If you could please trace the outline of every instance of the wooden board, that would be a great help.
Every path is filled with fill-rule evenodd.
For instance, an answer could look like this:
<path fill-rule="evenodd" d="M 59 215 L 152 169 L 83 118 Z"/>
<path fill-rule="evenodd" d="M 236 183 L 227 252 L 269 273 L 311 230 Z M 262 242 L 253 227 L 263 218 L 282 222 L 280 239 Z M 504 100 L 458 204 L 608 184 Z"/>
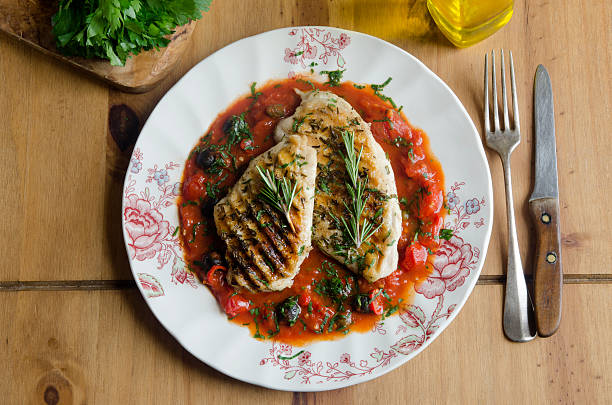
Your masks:
<path fill-rule="evenodd" d="M 532 85 L 536 64 L 545 63 L 552 77 L 555 102 L 560 193 L 563 260 L 566 274 L 612 275 L 612 252 L 606 237 L 612 227 L 607 197 L 612 194 L 610 154 L 605 147 L 608 135 L 606 120 L 612 108 L 612 81 L 602 79 L 612 76 L 612 41 L 609 23 L 612 12 L 612 2 L 596 2 L 584 8 L 579 0 L 568 1 L 561 7 L 552 2 L 515 2 L 515 13 L 509 24 L 491 38 L 462 51 L 451 46 L 430 21 L 423 0 L 402 0 L 379 7 L 369 0 L 290 2 L 279 0 L 250 0 L 248 8 L 239 0 L 216 1 L 202 24 L 196 26 L 190 44 L 165 80 L 147 94 L 126 94 L 80 75 L 23 44 L 0 35 L 0 182 L 4 187 L 0 202 L 4 214 L 0 218 L 0 280 L 131 279 L 121 232 L 121 192 L 125 170 L 139 130 L 161 96 L 196 63 L 231 42 L 270 29 L 299 24 L 327 24 L 377 35 L 411 52 L 447 82 L 467 108 L 477 127 L 481 128 L 483 53 L 502 47 L 514 51 L 522 126 L 522 142 L 512 156 L 513 174 L 519 241 L 525 269 L 531 270 L 534 243 L 527 204 L 532 185 Z M 504 273 L 507 240 L 503 179 L 497 154 L 487 150 L 493 179 L 495 216 L 491 242 L 483 273 L 496 277 Z M 584 47 L 584 43 L 602 43 L 602 47 Z"/>
<path fill-rule="evenodd" d="M 177 28 L 170 38 L 172 42 L 169 46 L 158 51 L 154 50 L 142 53 L 129 59 L 124 66 L 111 66 L 108 61 L 97 59 L 88 59 L 77 57 L 66 57 L 57 51 L 52 33 L 51 18 L 56 13 L 57 1 L 43 0 L 0 0 L 0 31 L 5 33 L 14 38 L 27 44 L 44 53 L 70 65 L 90 75 L 98 78 L 123 91 L 134 92 L 138 93 L 148 91 L 166 76 L 179 59 L 186 48 L 196 22 Z"/>
<path fill-rule="evenodd" d="M 208 403 L 241 404 L 248 403 L 322 405 L 372 403 L 397 404 L 438 404 L 455 403 L 512 404 L 551 403 L 608 404 L 612 401 L 612 349 L 606 336 L 612 323 L 612 285 L 586 286 L 568 286 L 564 307 L 565 318 L 561 329 L 554 337 L 523 344 L 511 343 L 504 339 L 500 329 L 502 295 L 501 286 L 478 286 L 456 320 L 428 349 L 401 367 L 374 381 L 331 392 L 300 394 L 268 390 L 233 380 L 207 367 L 182 349 L 154 318 L 137 291 L 121 292 L 40 292 L 0 293 L 0 359 L 9 366 L 0 368 L 0 390 L 3 404 L 107 404 L 118 403 L 141 404 L 193 404 Z"/>

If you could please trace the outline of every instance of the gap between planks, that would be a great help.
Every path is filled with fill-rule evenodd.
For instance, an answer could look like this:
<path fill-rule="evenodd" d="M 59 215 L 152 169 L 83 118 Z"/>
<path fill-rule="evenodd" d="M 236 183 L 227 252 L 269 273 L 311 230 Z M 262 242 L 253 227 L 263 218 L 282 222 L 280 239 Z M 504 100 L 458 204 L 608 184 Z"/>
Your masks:
<path fill-rule="evenodd" d="M 15 291 L 72 291 L 95 290 L 115 290 L 136 289 L 136 282 L 132 280 L 59 280 L 57 281 L 4 281 L 0 282 L 0 292 Z M 603 284 L 612 283 L 612 274 L 568 274 L 564 276 L 564 284 Z M 503 284 L 505 276 L 501 275 L 481 275 L 476 285 L 496 285 Z M 528 283 L 532 281 L 529 275 L 526 279 Z"/>

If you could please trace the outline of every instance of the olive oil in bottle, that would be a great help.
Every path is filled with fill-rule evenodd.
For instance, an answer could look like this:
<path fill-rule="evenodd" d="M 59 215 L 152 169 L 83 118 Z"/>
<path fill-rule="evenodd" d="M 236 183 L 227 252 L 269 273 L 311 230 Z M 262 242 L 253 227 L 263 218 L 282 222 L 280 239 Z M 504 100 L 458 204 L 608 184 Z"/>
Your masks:
<path fill-rule="evenodd" d="M 486 38 L 494 33 L 511 19 L 513 12 L 513 0 L 427 0 L 427 6 L 432 17 L 444 35 L 457 47 L 466 47 L 474 44 Z"/>

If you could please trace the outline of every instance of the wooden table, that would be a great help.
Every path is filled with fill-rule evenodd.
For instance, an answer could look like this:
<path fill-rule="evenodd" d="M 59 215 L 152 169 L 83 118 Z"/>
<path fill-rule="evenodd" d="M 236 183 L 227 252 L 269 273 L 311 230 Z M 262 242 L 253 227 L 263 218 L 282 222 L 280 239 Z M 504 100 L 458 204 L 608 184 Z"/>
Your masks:
<path fill-rule="evenodd" d="M 5 37 L 0 37 L 0 196 L 0 360 L 0 391 L 3 403 L 91 404 L 154 403 L 189 404 L 193 403 L 340 404 L 367 403 L 612 403 L 612 250 L 610 243 L 612 216 L 608 214 L 612 189 L 609 140 L 612 105 L 612 3 L 608 0 L 552 2 L 518 1 L 510 24 L 489 39 L 463 51 L 452 47 L 439 33 L 428 16 L 424 1 L 342 0 L 285 1 L 281 0 L 218 0 L 197 27 L 188 50 L 177 69 L 159 88 L 140 96 L 120 93 Z M 310 24 L 331 25 L 377 35 L 411 52 L 445 80 L 461 99 L 477 126 L 481 128 L 483 54 L 493 48 L 511 49 L 515 56 L 523 131 L 522 143 L 513 156 L 514 180 L 521 250 L 526 264 L 532 262 L 533 244 L 526 201 L 532 186 L 532 80 L 537 63 L 544 63 L 552 76 L 555 100 L 565 279 L 562 326 L 554 337 L 516 345 L 504 339 L 501 324 L 506 233 L 502 172 L 497 156 L 487 150 L 493 178 L 496 213 L 490 248 L 479 284 L 456 321 L 423 353 L 400 368 L 372 382 L 332 392 L 303 394 L 272 391 L 235 381 L 211 369 L 184 351 L 155 320 L 134 287 L 122 238 L 120 201 L 123 177 L 138 130 L 160 97 L 192 66 L 216 50 L 243 37 L 279 27 Z"/>

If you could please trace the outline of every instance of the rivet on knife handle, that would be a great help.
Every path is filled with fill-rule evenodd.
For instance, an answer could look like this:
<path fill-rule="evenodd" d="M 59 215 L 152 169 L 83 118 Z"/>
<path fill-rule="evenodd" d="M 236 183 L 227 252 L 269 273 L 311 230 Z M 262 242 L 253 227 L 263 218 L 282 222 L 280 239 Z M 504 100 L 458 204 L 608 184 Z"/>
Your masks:
<path fill-rule="evenodd" d="M 537 238 L 534 271 L 534 300 L 536 321 L 539 335 L 543 337 L 548 337 L 555 333 L 560 324 L 562 295 L 562 269 L 559 224 L 559 209 L 557 201 L 553 199 L 544 198 L 530 201 L 530 208 L 533 218 Z"/>

